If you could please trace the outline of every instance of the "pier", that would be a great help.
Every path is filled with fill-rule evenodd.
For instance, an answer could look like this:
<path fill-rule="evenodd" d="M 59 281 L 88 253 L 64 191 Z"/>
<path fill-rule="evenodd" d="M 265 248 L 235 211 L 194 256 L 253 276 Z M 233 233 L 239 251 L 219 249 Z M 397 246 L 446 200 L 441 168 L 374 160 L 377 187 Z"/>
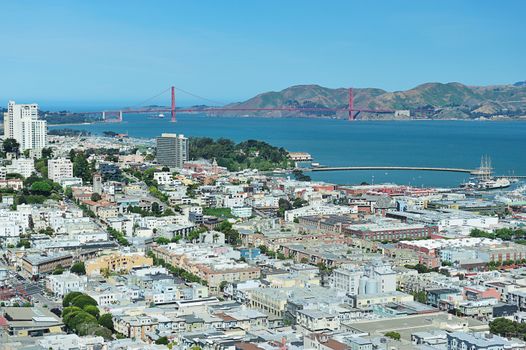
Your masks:
<path fill-rule="evenodd" d="M 480 176 L 485 174 L 484 170 L 478 169 L 457 168 L 441 167 L 430 167 L 408 166 L 344 166 L 340 167 L 319 167 L 305 168 L 299 169 L 306 172 L 308 171 L 315 172 L 342 171 L 361 171 L 374 170 L 372 171 L 381 170 L 389 170 L 393 171 L 397 170 L 406 171 L 433 171 L 448 172 L 467 173 L 473 175 Z"/>

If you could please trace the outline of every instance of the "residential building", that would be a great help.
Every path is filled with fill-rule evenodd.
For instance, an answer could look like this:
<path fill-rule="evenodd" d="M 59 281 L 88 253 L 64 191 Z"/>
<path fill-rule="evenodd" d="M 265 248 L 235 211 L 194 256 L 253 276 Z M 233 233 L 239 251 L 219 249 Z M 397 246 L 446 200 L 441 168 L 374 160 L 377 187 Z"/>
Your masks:
<path fill-rule="evenodd" d="M 85 262 L 86 269 L 86 273 L 88 276 L 100 274 L 102 271 L 106 270 L 114 272 L 124 272 L 129 273 L 133 267 L 152 266 L 153 262 L 152 258 L 148 257 L 141 253 L 126 253 L 116 252 L 109 255 L 105 255 Z"/>
<path fill-rule="evenodd" d="M 4 113 L 4 139 L 9 138 L 15 139 L 20 145 L 20 151 L 30 150 L 36 153 L 34 154 L 38 156 L 47 143 L 47 122 L 43 120 L 38 119 L 38 104 L 17 104 L 13 101 L 8 102 L 7 112 Z"/>
<path fill-rule="evenodd" d="M 156 155 L 158 163 L 170 167 L 179 168 L 183 168 L 184 162 L 189 159 L 189 140 L 181 134 L 180 135 L 167 133 L 163 133 L 160 137 L 157 138 L 157 153 Z"/>
<path fill-rule="evenodd" d="M 453 332 L 451 333 L 447 333 L 447 348 L 451 350 L 463 350 L 467 349 L 472 350 L 484 350 L 517 349 L 525 349 L 526 345 L 524 342 L 511 340 L 488 333 L 479 333 Z"/>
<path fill-rule="evenodd" d="M 9 173 L 16 173 L 21 175 L 25 178 L 30 177 L 35 171 L 34 164 L 34 160 L 29 158 L 20 158 L 16 159 L 13 159 L 9 165 L 6 165 L 6 172 Z"/>
<path fill-rule="evenodd" d="M 22 258 L 22 269 L 28 277 L 37 277 L 43 274 L 47 274 L 53 272 L 57 267 L 67 268 L 71 266 L 73 261 L 72 255 L 68 253 L 58 253 L 53 255 L 33 254 L 27 255 Z"/>
<path fill-rule="evenodd" d="M 47 161 L 48 167 L 48 178 L 55 182 L 60 183 L 61 179 L 72 178 L 73 176 L 73 166 L 72 162 L 68 159 L 64 158 L 59 158 L 55 159 L 51 159 Z"/>
<path fill-rule="evenodd" d="M 63 274 L 57 275 L 51 275 L 47 276 L 46 281 L 46 288 L 53 293 L 56 297 L 62 297 L 68 293 L 74 291 L 83 292 L 87 284 L 87 276 L 79 276 L 75 274 L 68 272 L 64 272 Z"/>

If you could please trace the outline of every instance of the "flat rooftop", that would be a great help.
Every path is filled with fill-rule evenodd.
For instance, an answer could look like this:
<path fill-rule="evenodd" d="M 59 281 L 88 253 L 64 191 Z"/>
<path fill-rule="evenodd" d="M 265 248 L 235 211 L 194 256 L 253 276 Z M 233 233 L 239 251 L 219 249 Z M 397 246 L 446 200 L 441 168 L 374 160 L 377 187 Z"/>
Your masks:
<path fill-rule="evenodd" d="M 460 318 L 450 314 L 441 312 L 421 315 L 415 315 L 376 320 L 371 320 L 358 322 L 354 321 L 351 323 L 344 323 L 344 327 L 357 333 L 366 333 L 372 336 L 382 336 L 389 331 L 395 331 L 401 334 L 401 338 L 410 341 L 412 333 L 421 332 L 427 332 L 439 329 L 448 329 L 452 331 L 458 330 L 462 330 L 462 325 L 466 325 L 471 330 L 484 331 L 489 329 L 488 325 L 475 319 Z"/>

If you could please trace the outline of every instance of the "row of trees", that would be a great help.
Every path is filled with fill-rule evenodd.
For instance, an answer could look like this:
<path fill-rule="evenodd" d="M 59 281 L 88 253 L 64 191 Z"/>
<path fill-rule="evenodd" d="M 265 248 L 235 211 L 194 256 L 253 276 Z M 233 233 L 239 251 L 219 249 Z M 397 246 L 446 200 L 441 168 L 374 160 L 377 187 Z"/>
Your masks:
<path fill-rule="evenodd" d="M 80 292 L 69 292 L 63 299 L 63 304 L 64 308 L 62 312 L 62 318 L 65 325 L 72 331 L 81 336 L 88 335 L 95 335 L 104 337 L 106 339 L 111 339 L 114 331 L 114 327 L 111 314 L 107 313 L 101 315 L 97 302 L 91 297 Z"/>
<path fill-rule="evenodd" d="M 288 258 L 281 252 L 276 252 L 270 249 L 266 246 L 265 245 L 261 245 L 258 247 L 260 250 L 260 252 L 272 258 L 276 258 L 280 260 L 284 260 Z"/>
<path fill-rule="evenodd" d="M 107 231 L 120 245 L 125 246 L 129 246 L 130 244 L 123 233 L 111 227 L 108 227 Z"/>
<path fill-rule="evenodd" d="M 170 208 L 167 208 L 163 211 L 160 210 L 159 204 L 154 202 L 153 204 L 152 202 L 152 210 L 147 210 L 137 206 L 128 206 L 127 211 L 130 213 L 134 213 L 139 214 L 143 217 L 148 216 L 157 216 L 155 217 L 170 216 L 175 215 L 174 211 Z"/>
<path fill-rule="evenodd" d="M 148 251 L 148 256 L 152 258 L 155 265 L 164 267 L 170 271 L 174 275 L 183 279 L 188 282 L 196 282 L 207 286 L 207 282 L 203 280 L 198 276 L 187 271 L 181 268 L 175 267 L 164 260 L 155 256 L 152 251 Z"/>
<path fill-rule="evenodd" d="M 499 239 L 507 241 L 523 240 L 526 239 L 526 230 L 522 229 L 501 228 L 496 230 L 493 232 L 488 232 L 483 230 L 477 229 L 473 229 L 470 233 L 470 237 L 481 237 L 495 239 Z"/>
<path fill-rule="evenodd" d="M 526 324 L 514 321 L 504 318 L 497 318 L 489 323 L 490 331 L 491 333 L 505 337 L 515 337 L 520 338 L 526 340 Z"/>

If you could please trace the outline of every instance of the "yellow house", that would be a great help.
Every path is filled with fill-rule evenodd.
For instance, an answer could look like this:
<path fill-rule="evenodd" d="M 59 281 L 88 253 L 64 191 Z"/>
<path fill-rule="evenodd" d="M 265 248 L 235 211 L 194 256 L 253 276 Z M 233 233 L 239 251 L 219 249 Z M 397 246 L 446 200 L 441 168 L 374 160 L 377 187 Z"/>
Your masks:
<path fill-rule="evenodd" d="M 86 273 L 88 276 L 101 274 L 101 272 L 106 270 L 110 272 L 125 273 L 129 273 L 132 268 L 147 266 L 153 266 L 153 259 L 144 255 L 143 253 L 127 253 L 115 252 L 115 253 L 98 257 L 85 262 Z"/>

